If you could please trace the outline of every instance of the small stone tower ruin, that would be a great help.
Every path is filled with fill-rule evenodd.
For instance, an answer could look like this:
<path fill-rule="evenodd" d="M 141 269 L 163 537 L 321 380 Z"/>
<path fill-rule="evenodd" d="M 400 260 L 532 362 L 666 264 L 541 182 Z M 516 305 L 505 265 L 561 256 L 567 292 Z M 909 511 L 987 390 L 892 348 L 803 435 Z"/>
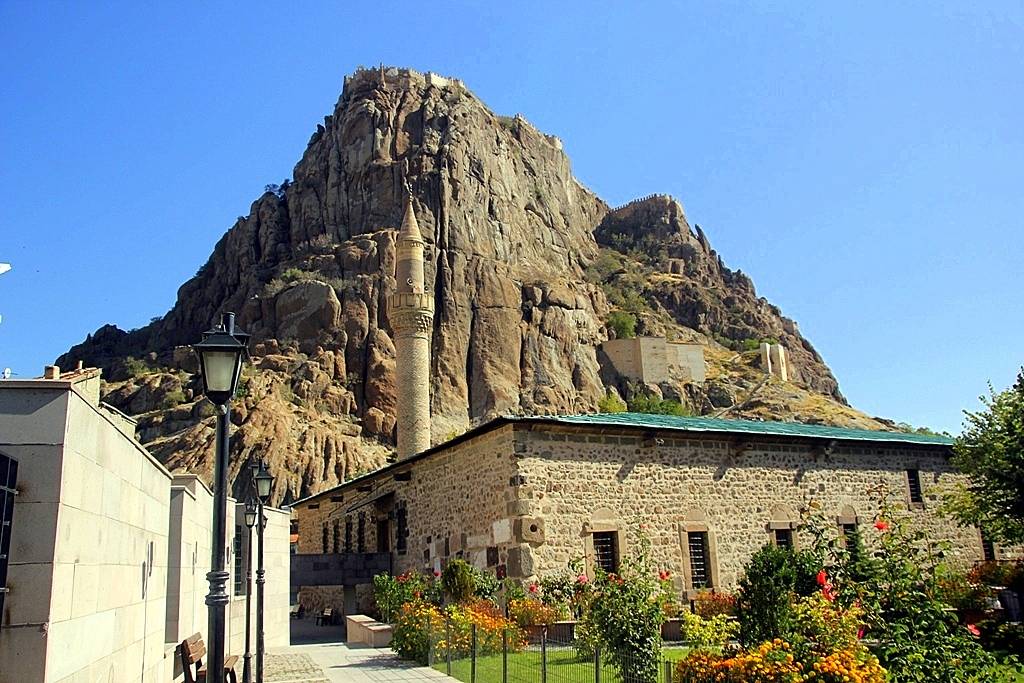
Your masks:
<path fill-rule="evenodd" d="M 433 296 L 425 292 L 424 279 L 424 241 L 416 220 L 411 196 L 407 196 L 403 221 L 397 238 L 396 291 L 390 298 L 392 328 L 395 335 L 397 390 L 397 454 L 400 461 L 430 448 L 431 443 L 429 378 L 430 366 L 430 343 L 433 325 L 434 305 Z"/>

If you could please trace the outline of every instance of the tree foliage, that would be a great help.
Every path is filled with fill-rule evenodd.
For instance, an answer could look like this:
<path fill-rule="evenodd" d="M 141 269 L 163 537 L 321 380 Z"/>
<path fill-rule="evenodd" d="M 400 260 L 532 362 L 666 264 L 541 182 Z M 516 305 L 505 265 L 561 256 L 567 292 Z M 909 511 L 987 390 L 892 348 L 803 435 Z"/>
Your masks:
<path fill-rule="evenodd" d="M 944 509 L 960 521 L 983 528 L 988 538 L 1009 543 L 1024 543 L 1024 367 L 1014 385 L 1005 391 L 996 393 L 990 386 L 990 396 L 981 398 L 985 408 L 977 413 L 966 412 L 966 428 L 954 445 L 954 465 L 969 477 L 970 482 L 947 495 Z"/>

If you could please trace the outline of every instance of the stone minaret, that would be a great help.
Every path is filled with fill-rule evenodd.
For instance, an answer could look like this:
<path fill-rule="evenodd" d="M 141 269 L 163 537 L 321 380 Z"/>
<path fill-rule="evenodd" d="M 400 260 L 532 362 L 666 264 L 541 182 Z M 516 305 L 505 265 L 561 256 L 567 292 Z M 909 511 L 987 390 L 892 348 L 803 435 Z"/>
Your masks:
<path fill-rule="evenodd" d="M 425 292 L 424 279 L 424 242 L 415 217 L 411 197 L 407 197 L 404 216 L 397 240 L 396 292 L 390 299 L 392 325 L 395 336 L 397 383 L 397 404 L 398 460 L 405 459 L 429 448 L 431 444 L 430 403 L 430 346 L 434 309 L 433 296 Z"/>

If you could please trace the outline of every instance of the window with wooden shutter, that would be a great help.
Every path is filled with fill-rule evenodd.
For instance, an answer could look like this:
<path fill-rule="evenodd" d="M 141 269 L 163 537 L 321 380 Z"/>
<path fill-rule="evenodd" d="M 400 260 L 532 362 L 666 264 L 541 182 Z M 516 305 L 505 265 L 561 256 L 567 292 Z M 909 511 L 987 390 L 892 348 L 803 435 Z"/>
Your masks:
<path fill-rule="evenodd" d="M 907 475 L 910 503 L 923 504 L 923 499 L 922 490 L 919 471 L 916 469 L 907 469 Z"/>
<path fill-rule="evenodd" d="M 711 587 L 711 575 L 709 559 L 708 536 L 707 532 L 687 532 L 687 546 L 689 551 L 691 582 L 694 589 Z"/>
<path fill-rule="evenodd" d="M 595 554 L 595 566 L 606 573 L 614 573 L 618 571 L 618 551 L 616 533 L 612 532 L 595 532 L 593 535 L 593 542 Z"/>

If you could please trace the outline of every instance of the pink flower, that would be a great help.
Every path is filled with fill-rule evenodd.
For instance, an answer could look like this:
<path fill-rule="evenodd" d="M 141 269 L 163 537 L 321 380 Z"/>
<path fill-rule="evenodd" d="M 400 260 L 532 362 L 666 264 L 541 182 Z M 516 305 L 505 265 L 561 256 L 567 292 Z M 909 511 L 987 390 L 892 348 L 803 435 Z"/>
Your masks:
<path fill-rule="evenodd" d="M 884 520 L 880 519 L 874 523 L 874 527 L 879 531 L 887 531 L 890 527 L 889 523 Z"/>
<path fill-rule="evenodd" d="M 537 583 L 532 583 L 529 587 L 528 589 L 530 593 L 534 593 L 535 594 L 539 591 L 539 587 Z"/>
<path fill-rule="evenodd" d="M 979 628 L 974 624 L 968 624 L 966 628 L 972 635 L 976 637 L 980 637 L 981 633 Z"/>
<path fill-rule="evenodd" d="M 659 571 L 659 578 L 661 581 L 665 581 L 671 578 L 671 572 L 668 570 Z"/>
<path fill-rule="evenodd" d="M 822 570 L 818 572 L 816 579 L 819 586 L 825 586 L 827 582 L 827 576 L 826 571 Z"/>
<path fill-rule="evenodd" d="M 436 569 L 433 573 L 433 574 L 435 578 L 439 578 L 441 576 L 441 572 L 437 570 Z"/>
<path fill-rule="evenodd" d="M 579 574 L 581 575 L 577 576 L 576 581 L 579 584 L 584 584 L 588 583 L 589 579 L 588 578 L 585 574 Z"/>
<path fill-rule="evenodd" d="M 866 630 L 862 627 L 861 626 L 858 630 L 857 635 L 858 640 L 862 639 Z"/>
<path fill-rule="evenodd" d="M 834 602 L 836 595 L 833 584 L 826 582 L 822 588 L 822 594 L 825 599 L 829 602 Z"/>

